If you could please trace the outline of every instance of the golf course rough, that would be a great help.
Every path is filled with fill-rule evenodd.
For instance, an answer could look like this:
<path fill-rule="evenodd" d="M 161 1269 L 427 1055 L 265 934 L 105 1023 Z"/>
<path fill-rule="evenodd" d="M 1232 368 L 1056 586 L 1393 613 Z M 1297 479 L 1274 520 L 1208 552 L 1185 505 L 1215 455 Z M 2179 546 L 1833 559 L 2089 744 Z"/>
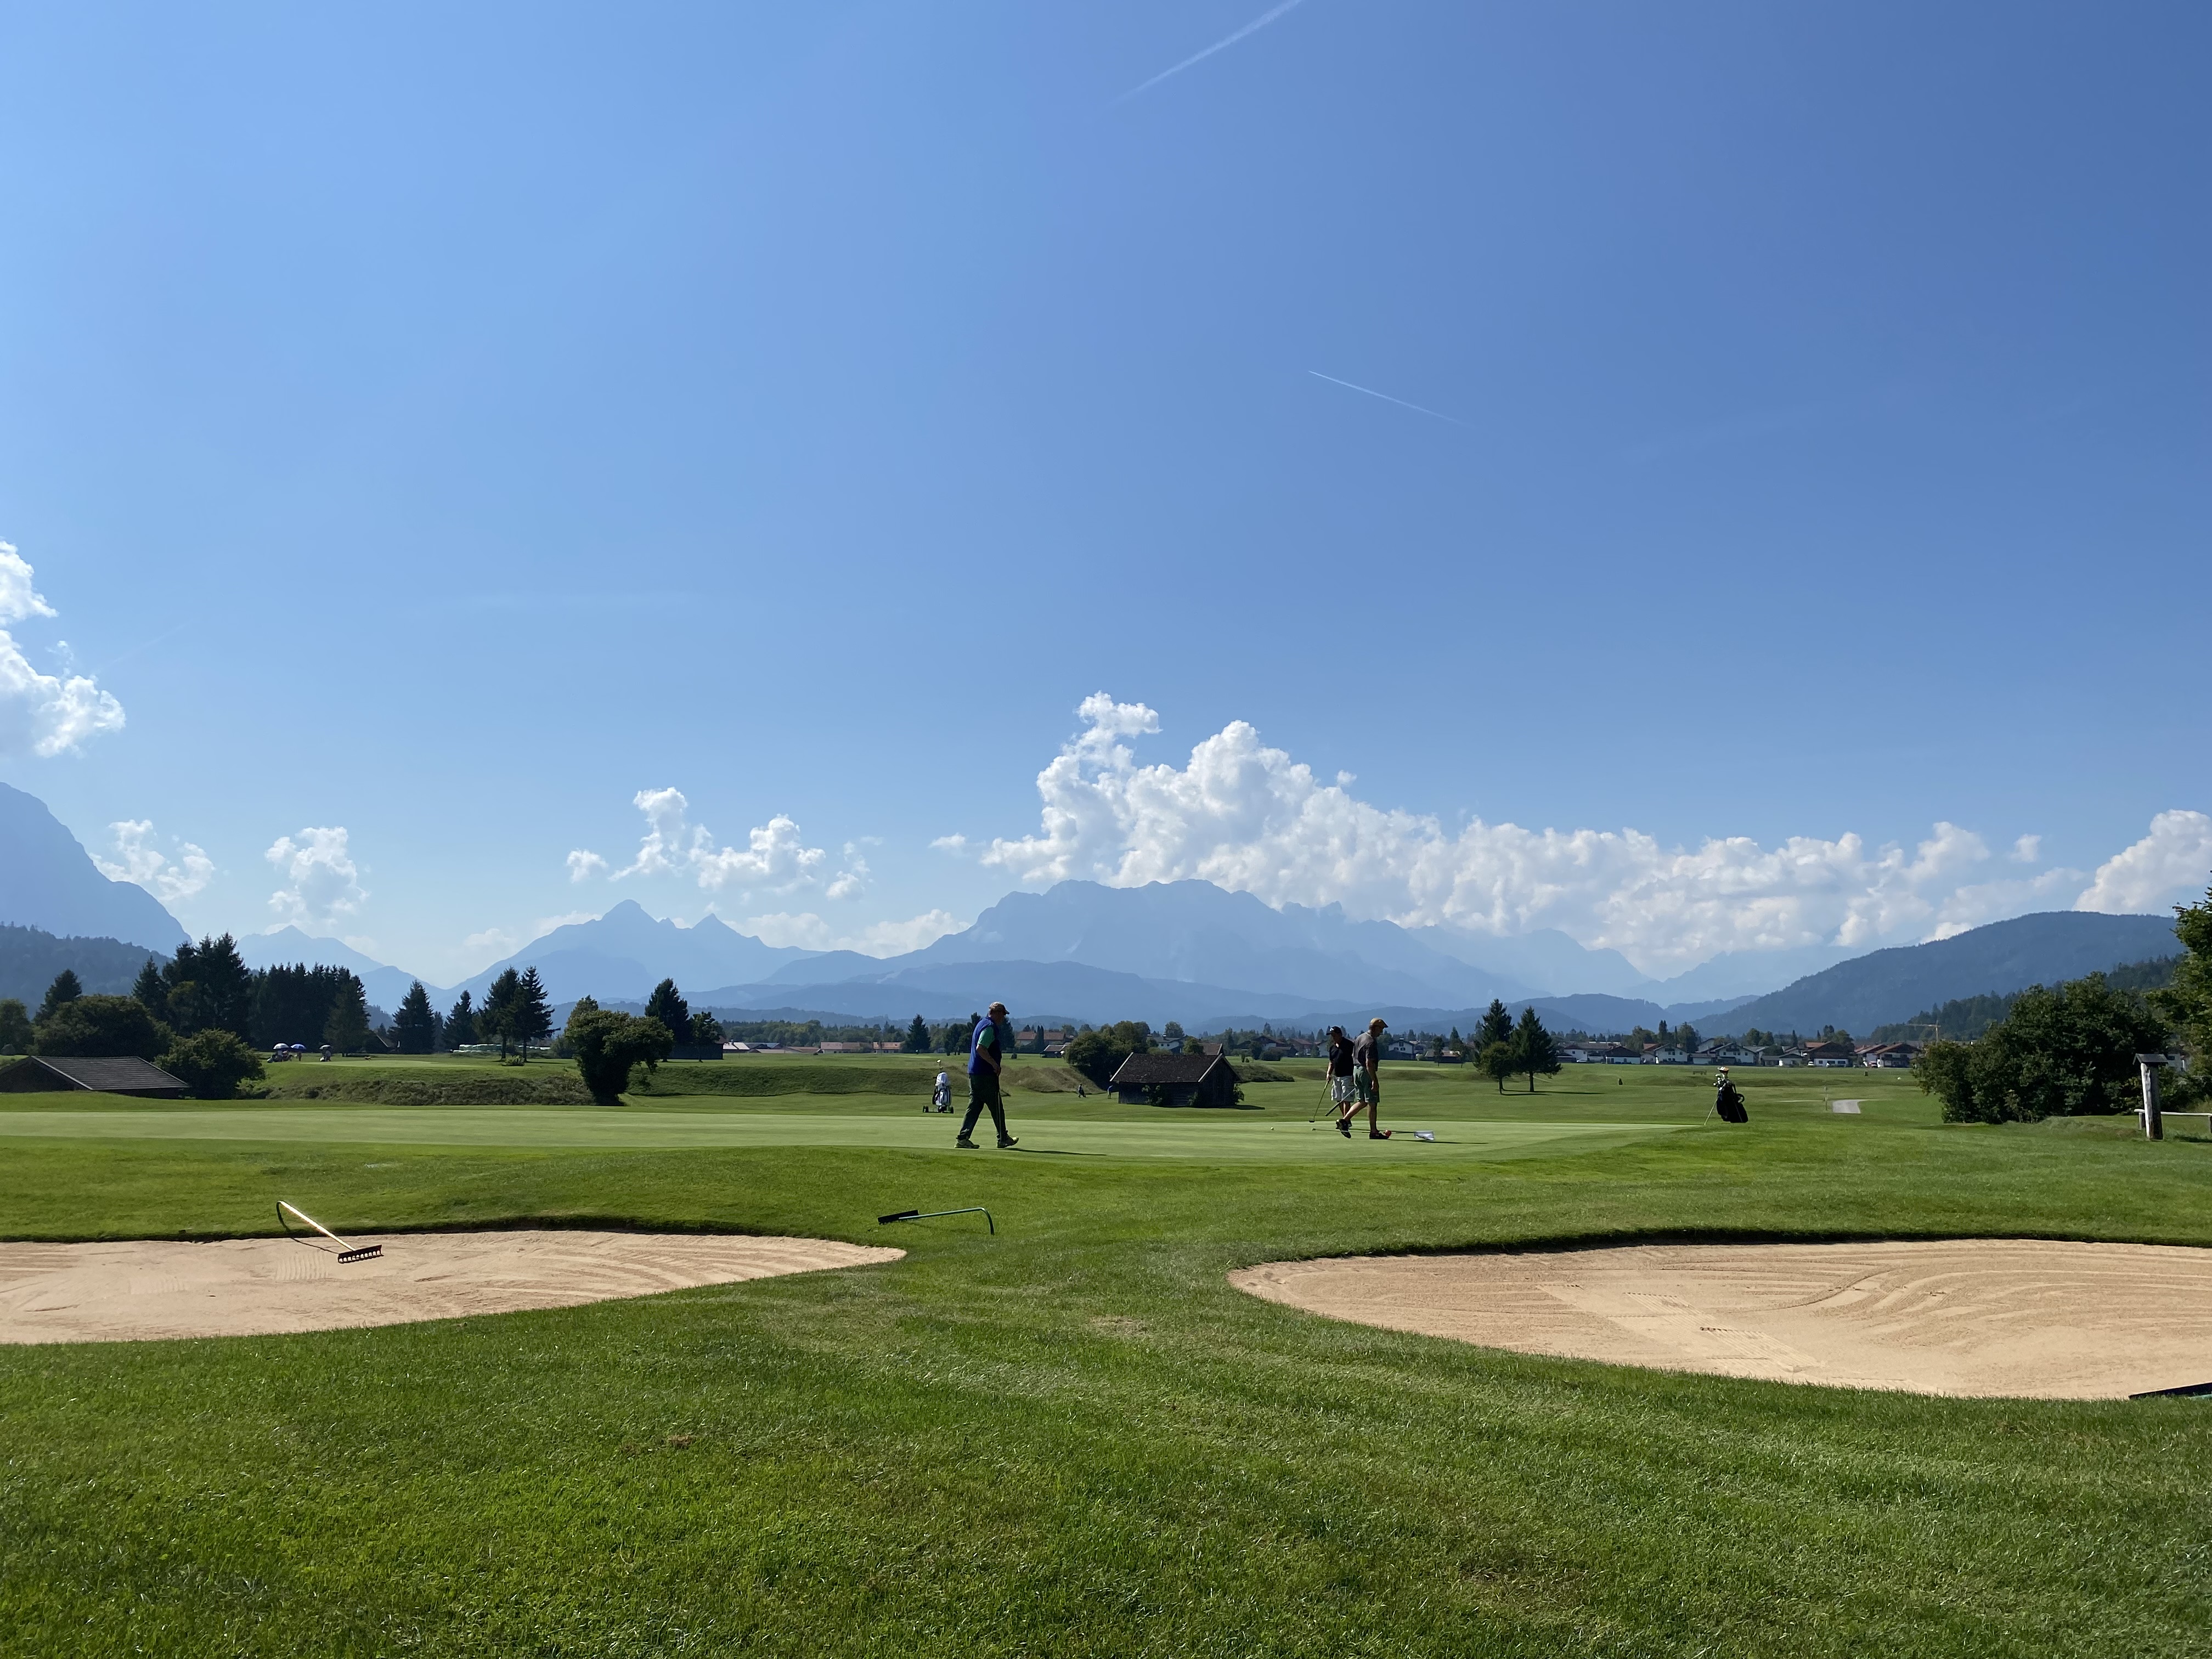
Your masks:
<path fill-rule="evenodd" d="M 2193 1656 L 2212 1623 L 2211 1413 L 2203 1401 L 1980 1400 L 1805 1386 L 1533 1356 L 1316 1316 L 1237 1291 L 1227 1275 L 1268 1261 L 1642 1244 L 2023 1237 L 2212 1247 L 2212 1146 L 2184 1131 L 2147 1145 L 2121 1120 L 1972 1129 L 1943 1125 L 1907 1078 L 1853 1079 L 1863 1115 L 1838 1116 L 1802 1073 L 1749 1079 L 1750 1125 L 1717 1125 L 1695 1077 L 1567 1074 L 1502 1095 L 1482 1079 L 1395 1070 L 1385 1121 L 1472 1137 L 1497 1125 L 1626 1125 L 1517 1157 L 1340 1139 L 1310 1124 L 1319 1081 L 1248 1085 L 1249 1111 L 1208 1115 L 1039 1094 L 1019 1103 L 1017 1151 L 953 1152 L 948 1126 L 897 1094 L 678 1097 L 568 1115 L 699 1119 L 702 1145 L 556 1144 L 527 1106 L 496 1145 L 498 1108 L 455 1107 L 466 1141 L 431 1142 L 413 1117 L 349 1140 L 346 1106 L 112 1103 L 80 1095 L 0 1103 L 0 1238 L 55 1241 L 278 1238 L 280 1196 L 349 1238 L 510 1230 L 778 1236 L 905 1247 L 900 1261 L 480 1317 L 272 1336 L 0 1346 L 0 1654 L 592 1653 L 1589 1656 Z M 252 1120 L 259 1139 L 83 1134 L 66 1118 L 173 1112 Z M 1139 1145 L 1311 1143 L 1328 1156 L 1090 1156 L 1060 1134 L 1116 1129 Z M 770 1118 L 879 1119 L 890 1140 L 749 1139 L 753 1105 Z M 995 1237 L 972 1214 L 881 1230 L 878 1215 L 981 1205 L 998 1218 Z"/>

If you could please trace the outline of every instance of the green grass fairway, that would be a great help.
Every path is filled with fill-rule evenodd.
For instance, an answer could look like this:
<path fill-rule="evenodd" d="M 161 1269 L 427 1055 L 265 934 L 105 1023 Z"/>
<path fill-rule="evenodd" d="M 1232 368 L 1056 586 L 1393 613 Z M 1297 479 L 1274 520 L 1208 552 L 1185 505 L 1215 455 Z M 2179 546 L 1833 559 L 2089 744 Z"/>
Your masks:
<path fill-rule="evenodd" d="M 1656 1373 L 1514 1355 L 1318 1319 L 1231 1291 L 1226 1273 L 1265 1260 L 1344 1252 L 1648 1238 L 2024 1234 L 2212 1245 L 2212 1146 L 2196 1138 L 2145 1145 L 2123 1120 L 1994 1129 L 1943 1127 L 1906 1078 L 1753 1076 L 1747 1127 L 1710 1123 L 1702 1076 L 1574 1067 L 1531 1098 L 1447 1072 L 1395 1068 L 1385 1121 L 1436 1128 L 1437 1145 L 1346 1143 L 1309 1123 L 1318 1082 L 1252 1085 L 1248 1112 L 1173 1112 L 1016 1091 L 1013 1127 L 1041 1156 L 951 1151 L 952 1120 L 921 1115 L 902 1074 L 768 1069 L 685 1094 L 677 1066 L 623 1108 L 347 1103 L 342 1098 L 174 1106 L 54 1095 L 0 1102 L 0 1236 L 44 1239 L 271 1234 L 280 1194 L 344 1231 L 568 1224 L 800 1233 L 905 1246 L 900 1263 L 548 1312 L 305 1336 L 0 1350 L 0 1654 L 1681 1655 L 2198 1656 L 2212 1624 L 2212 1401 L 1945 1401 Z M 459 1077 L 466 1067 L 314 1067 L 317 1083 Z M 997 1237 L 972 1217 L 879 1229 L 879 1212 L 988 1204 Z"/>
<path fill-rule="evenodd" d="M 580 1148 L 673 1148 L 800 1146 L 950 1152 L 958 1119 L 939 1115 L 763 1111 L 759 1112 L 361 1107 L 319 1109 L 276 1107 L 0 1113 L 0 1136 L 51 1139 L 264 1141 L 276 1143 Z M 1327 1123 L 1265 1121 L 1241 1113 L 1159 1113 L 1153 1121 L 1084 1122 L 1056 1118 L 1018 1125 L 1017 1156 L 1181 1159 L 1226 1163 L 1309 1161 L 1492 1159 L 1583 1150 L 1674 1132 L 1670 1125 L 1407 1120 L 1387 1143 L 1370 1140 L 1362 1127 L 1352 1150 Z M 988 1149 L 992 1128 L 987 1115 L 978 1131 Z M 1437 1135 L 1434 1143 L 1413 1138 L 1417 1127 Z"/>

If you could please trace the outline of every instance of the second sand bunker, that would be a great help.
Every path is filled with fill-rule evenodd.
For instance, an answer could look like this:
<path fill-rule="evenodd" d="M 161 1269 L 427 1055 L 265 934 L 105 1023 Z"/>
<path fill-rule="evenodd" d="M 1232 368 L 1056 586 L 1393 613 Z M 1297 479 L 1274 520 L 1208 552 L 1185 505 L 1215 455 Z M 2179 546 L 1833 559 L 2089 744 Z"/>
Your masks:
<path fill-rule="evenodd" d="M 1826 1244 L 1650 1246 L 1541 1253 L 1337 1259 L 1262 1265 L 1231 1274 L 1232 1285 L 1263 1297 L 1332 1317 L 1520 1352 L 1735 1376 L 1965 1396 L 2101 1398 L 2212 1383 L 2212 1249 L 2027 1240 L 1954 1240 Z"/>

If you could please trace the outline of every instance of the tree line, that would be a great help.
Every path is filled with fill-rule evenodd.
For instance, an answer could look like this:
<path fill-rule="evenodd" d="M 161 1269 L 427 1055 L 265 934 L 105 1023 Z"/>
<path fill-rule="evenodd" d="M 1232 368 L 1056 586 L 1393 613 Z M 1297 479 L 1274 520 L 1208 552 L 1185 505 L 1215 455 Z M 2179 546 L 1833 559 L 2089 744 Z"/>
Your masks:
<path fill-rule="evenodd" d="M 2176 907 L 2176 932 L 2185 954 L 2152 964 L 2136 964 L 2130 978 L 2160 980 L 2152 989 L 2119 981 L 2122 974 L 2094 974 L 2051 988 L 2034 986 L 2009 998 L 2002 1012 L 1973 1041 L 1945 1037 L 1928 1045 L 1914 1068 L 1923 1091 L 1940 1098 L 1947 1121 L 1992 1123 L 2032 1121 L 2058 1115 L 2112 1114 L 2136 1109 L 2142 1100 L 2138 1054 L 2166 1054 L 2177 1046 L 2189 1063 L 2162 1086 L 2178 1107 L 2212 1097 L 2212 888 L 2202 902 Z"/>
<path fill-rule="evenodd" d="M 494 980 L 479 1005 L 465 988 L 446 1015 L 438 1015 L 429 1001 L 427 989 L 419 980 L 413 981 L 392 1023 L 394 1046 L 401 1054 L 422 1054 L 496 1042 L 503 1060 L 518 1049 L 526 1061 L 530 1043 L 549 1038 L 553 1031 L 550 997 L 534 965 L 519 971 L 510 966 Z"/>

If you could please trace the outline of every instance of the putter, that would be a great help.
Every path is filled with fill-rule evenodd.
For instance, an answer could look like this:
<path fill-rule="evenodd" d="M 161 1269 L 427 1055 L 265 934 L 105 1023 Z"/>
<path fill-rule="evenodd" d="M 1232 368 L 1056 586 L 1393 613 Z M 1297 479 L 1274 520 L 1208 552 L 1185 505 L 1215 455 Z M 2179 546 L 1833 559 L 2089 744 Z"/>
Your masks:
<path fill-rule="evenodd" d="M 288 1237 L 311 1245 L 311 1241 L 294 1233 L 284 1216 L 288 1211 L 316 1231 L 341 1247 L 337 1259 L 342 1265 L 379 1257 L 382 1252 L 380 1245 L 354 1246 L 287 1201 L 278 1200 L 277 1206 L 280 1222 Z"/>

